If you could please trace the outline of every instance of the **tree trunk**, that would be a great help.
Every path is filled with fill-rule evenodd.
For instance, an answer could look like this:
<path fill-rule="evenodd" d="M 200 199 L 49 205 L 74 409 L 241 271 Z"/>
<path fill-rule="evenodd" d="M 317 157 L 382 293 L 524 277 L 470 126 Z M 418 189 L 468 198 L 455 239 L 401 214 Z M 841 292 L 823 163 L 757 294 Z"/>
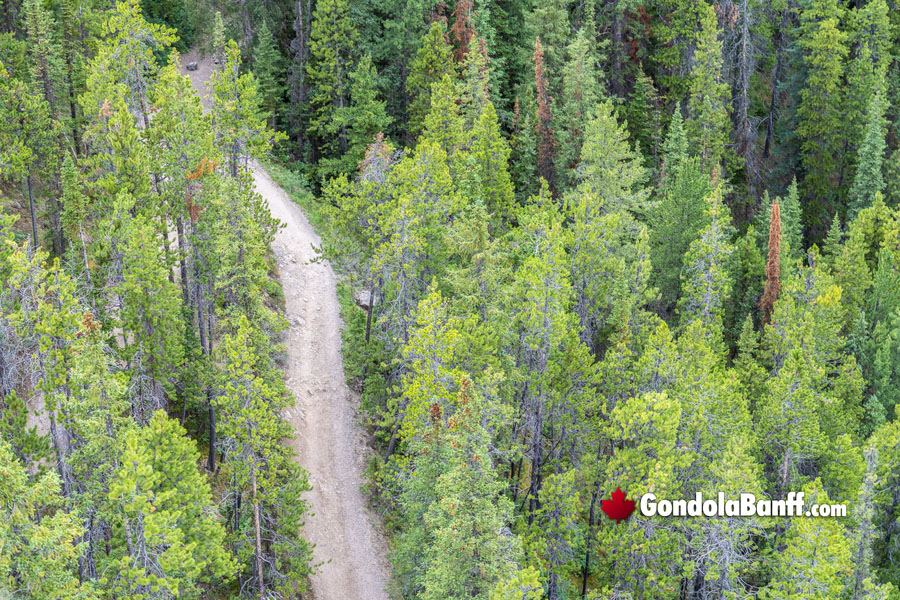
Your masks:
<path fill-rule="evenodd" d="M 778 82 L 782 66 L 783 34 L 786 25 L 788 14 L 786 9 L 783 13 L 780 27 L 776 34 L 775 47 L 776 45 L 776 62 L 773 76 L 769 112 L 767 119 L 767 130 L 763 153 L 763 158 L 768 158 L 770 153 L 770 148 L 774 132 L 774 114 L 777 95 Z"/>
<path fill-rule="evenodd" d="M 180 257 L 180 275 L 183 301 L 185 306 L 191 306 L 189 290 L 189 284 L 187 268 L 187 252 L 183 220 L 180 216 L 176 218 L 176 228 L 178 239 Z"/>
<path fill-rule="evenodd" d="M 365 343 L 368 344 L 370 339 L 371 324 L 374 300 L 375 292 L 375 287 L 373 282 L 370 287 L 369 298 L 367 309 L 366 329 L 365 334 Z"/>
<path fill-rule="evenodd" d="M 254 518 L 257 575 L 258 579 L 258 587 L 260 600 L 264 600 L 265 594 L 265 583 L 263 578 L 261 532 L 260 525 L 259 504 L 257 494 L 257 485 L 255 471 L 255 464 L 251 462 L 250 472 L 253 498 Z"/>
<path fill-rule="evenodd" d="M 29 203 L 33 237 L 33 251 L 36 251 L 38 247 L 38 236 L 36 220 L 36 213 L 34 203 L 32 181 L 30 174 L 26 175 L 26 182 L 29 199 Z"/>

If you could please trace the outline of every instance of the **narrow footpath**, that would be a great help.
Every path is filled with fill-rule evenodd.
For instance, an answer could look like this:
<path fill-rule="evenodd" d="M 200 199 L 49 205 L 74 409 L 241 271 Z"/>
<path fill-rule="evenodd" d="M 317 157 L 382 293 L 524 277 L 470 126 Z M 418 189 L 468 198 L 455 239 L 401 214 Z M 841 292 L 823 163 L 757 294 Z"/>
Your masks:
<path fill-rule="evenodd" d="M 292 444 L 298 454 L 299 463 L 307 470 L 313 490 L 307 494 L 311 509 L 304 530 L 305 537 L 315 545 L 314 561 L 320 564 L 311 582 L 314 600 L 387 600 L 388 565 L 386 544 L 377 518 L 369 509 L 361 489 L 368 450 L 362 429 L 357 425 L 358 397 L 346 386 L 342 363 L 340 308 L 336 293 L 336 277 L 327 262 L 313 262 L 320 240 L 301 210 L 259 165 L 253 165 L 253 173 L 256 189 L 268 203 L 272 215 L 286 225 L 277 235 L 273 247 L 285 299 L 285 316 L 291 325 L 285 337 L 286 349 L 285 382 L 295 398 L 295 407 L 284 414 L 296 432 Z M 206 95 L 205 85 L 213 66 L 210 58 L 200 59 L 192 54 L 182 57 L 183 65 L 196 60 L 199 69 L 186 72 L 202 98 Z"/>

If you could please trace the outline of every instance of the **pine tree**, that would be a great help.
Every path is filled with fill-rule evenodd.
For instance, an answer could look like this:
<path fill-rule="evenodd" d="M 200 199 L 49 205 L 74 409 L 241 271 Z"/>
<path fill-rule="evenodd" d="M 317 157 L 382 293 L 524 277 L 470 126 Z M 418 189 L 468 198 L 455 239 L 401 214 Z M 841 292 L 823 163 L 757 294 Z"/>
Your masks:
<path fill-rule="evenodd" d="M 39 0 L 25 0 L 22 5 L 25 21 L 33 81 L 35 86 L 35 91 L 41 94 L 49 106 L 51 115 L 56 116 L 59 110 L 58 103 L 60 99 L 61 77 L 60 50 L 53 36 L 53 30 L 56 25 L 47 10 Z"/>
<path fill-rule="evenodd" d="M 586 28 L 582 28 L 567 48 L 567 59 L 563 69 L 563 97 L 557 116 L 559 139 L 559 153 L 556 160 L 556 171 L 564 188 L 576 177 L 575 172 L 582 149 L 585 133 L 583 124 L 593 118 L 593 113 L 603 94 L 600 78 L 595 67 L 596 62 Z"/>
<path fill-rule="evenodd" d="M 64 598 L 89 600 L 96 597 L 89 582 L 81 583 L 77 575 L 78 561 L 81 557 L 81 549 L 75 542 L 82 532 L 77 513 L 64 510 L 65 500 L 61 494 L 59 477 L 52 470 L 34 478 L 30 477 L 24 465 L 19 462 L 6 439 L 0 439 L 0 538 L 4 551 L 0 558 L 0 593 L 12 597 L 19 596 L 41 600 Z"/>
<path fill-rule="evenodd" d="M 786 547 L 775 563 L 773 577 L 766 589 L 762 591 L 761 598 L 782 598 L 786 600 L 821 597 L 838 597 L 849 583 L 852 571 L 849 541 L 839 521 L 834 519 L 799 518 L 792 521 L 786 536 Z M 828 503 L 828 497 L 818 480 L 804 488 L 806 502 Z"/>
<path fill-rule="evenodd" d="M 538 172 L 550 186 L 551 192 L 555 193 L 556 187 L 556 181 L 554 163 L 554 158 L 556 154 L 556 143 L 553 130 L 551 125 L 553 118 L 551 111 L 551 105 L 553 101 L 549 94 L 547 77 L 544 65 L 544 56 L 540 39 L 536 38 L 534 55 L 533 59 L 536 85 L 537 103 L 536 121 L 537 145 L 537 160 Z"/>
<path fill-rule="evenodd" d="M 148 22 L 144 17 L 139 0 L 124 0 L 116 3 L 108 18 L 103 24 L 102 31 L 105 38 L 103 48 L 95 59 L 95 63 L 104 64 L 117 79 L 126 86 L 128 106 L 131 112 L 140 116 L 144 129 L 149 129 L 150 113 L 148 98 L 157 67 L 156 54 L 165 55 L 177 38 L 175 31 L 163 25 Z"/>
<path fill-rule="evenodd" d="M 9 180 L 18 180 L 24 183 L 28 194 L 32 233 L 32 242 L 36 249 L 39 245 L 35 190 L 36 177 L 42 167 L 54 164 L 57 154 L 57 122 L 51 119 L 50 108 L 44 99 L 28 91 L 21 81 L 12 77 L 0 62 L 0 105 L 5 114 L 0 131 L 0 177 Z"/>
<path fill-rule="evenodd" d="M 459 396 L 455 413 L 448 419 L 446 441 L 450 448 L 444 472 L 435 481 L 435 498 L 424 515 L 424 521 L 433 538 L 426 551 L 427 568 L 424 573 L 422 598 L 429 600 L 456 598 L 487 598 L 490 591 L 509 576 L 511 566 L 516 558 L 515 542 L 503 535 L 502 530 L 512 511 L 512 505 L 502 492 L 506 485 L 497 480 L 489 450 L 489 434 L 482 424 L 484 406 L 474 394 L 471 381 L 464 378 L 459 383 Z"/>
<path fill-rule="evenodd" d="M 454 53 L 457 64 L 462 64 L 466 58 L 469 52 L 469 44 L 475 34 L 471 22 L 473 7 L 473 0 L 457 0 L 453 15 L 453 24 L 450 31 L 456 46 Z"/>
<path fill-rule="evenodd" d="M 270 124 L 274 130 L 277 115 L 282 103 L 282 97 L 284 93 L 283 78 L 282 58 L 271 32 L 265 20 L 257 33 L 257 40 L 253 55 L 253 72 L 257 80 L 260 99 L 260 106 L 271 119 Z"/>
<path fill-rule="evenodd" d="M 209 577 L 229 579 L 235 571 L 235 565 L 225 546 L 225 532 L 221 522 L 212 516 L 212 497 L 208 482 L 196 467 L 197 452 L 194 443 L 186 438 L 184 430 L 161 411 L 154 414 L 145 428 L 131 428 L 125 436 L 120 468 L 116 472 L 109 488 L 109 516 L 120 544 L 111 554 L 109 581 L 112 593 L 133 596 L 139 594 L 143 597 L 196 595 L 197 584 Z"/>
<path fill-rule="evenodd" d="M 602 199 L 604 212 L 626 210 L 637 216 L 646 215 L 648 207 L 646 201 L 651 191 L 644 187 L 646 176 L 641 155 L 634 149 L 629 140 L 627 130 L 616 119 L 612 103 L 608 100 L 597 105 L 593 116 L 587 121 L 575 179 L 579 184 L 580 189 Z"/>
<path fill-rule="evenodd" d="M 210 43 L 212 49 L 213 61 L 217 69 L 224 68 L 225 59 L 226 39 L 224 22 L 220 11 L 216 11 L 214 16 L 213 29 Z"/>
<path fill-rule="evenodd" d="M 407 127 L 410 137 L 415 138 L 422 131 L 426 115 L 430 112 L 431 102 L 432 86 L 442 80 L 445 74 L 453 78 L 454 68 L 447 36 L 441 22 L 435 20 L 422 40 L 421 44 L 409 66 L 410 71 L 405 83 L 405 89 L 411 99 L 408 111 Z"/>
<path fill-rule="evenodd" d="M 472 169 L 467 171 L 473 181 L 468 193 L 471 199 L 480 199 L 489 213 L 500 219 L 506 220 L 512 216 L 515 200 L 513 183 L 508 170 L 509 148 L 502 134 L 498 117 L 492 103 L 488 101 L 474 124 L 471 134 L 468 157 L 474 164 Z"/>
<path fill-rule="evenodd" d="M 464 141 L 464 122 L 460 112 L 458 87 L 449 75 L 445 74 L 441 80 L 432 85 L 431 98 L 431 107 L 423 123 L 424 129 L 419 141 L 421 143 L 426 140 L 436 143 L 440 146 L 448 156 L 455 154 Z"/>
<path fill-rule="evenodd" d="M 631 136 L 639 145 L 642 153 L 648 160 L 653 172 L 656 172 L 659 148 L 662 129 L 661 120 L 660 99 L 659 94 L 652 78 L 645 73 L 641 64 L 635 77 L 634 91 L 629 98 L 625 107 L 628 125 Z M 680 109 L 676 108 L 677 114 L 680 119 Z"/>
<path fill-rule="evenodd" d="M 721 188 L 716 188 L 707 199 L 707 212 L 709 223 L 700 233 L 699 238 L 691 243 L 684 257 L 684 267 L 682 273 L 682 295 L 679 301 L 679 311 L 682 324 L 688 324 L 694 319 L 698 319 L 706 326 L 715 324 L 721 332 L 724 309 L 730 298 L 733 284 L 727 266 L 734 248 L 729 241 L 729 229 L 730 225 L 725 208 L 722 204 Z"/>
<path fill-rule="evenodd" d="M 487 103 L 491 102 L 491 84 L 492 72 L 485 39 L 477 36 L 471 40 L 472 51 L 468 53 L 462 67 L 463 80 L 461 86 L 462 94 L 463 113 L 466 118 L 467 125 L 473 124 L 483 112 Z"/>
<path fill-rule="evenodd" d="M 266 123 L 266 115 L 262 112 L 257 79 L 251 74 L 240 74 L 241 64 L 240 51 L 236 43 L 231 39 L 226 50 L 226 59 L 222 70 L 214 72 L 210 80 L 212 125 L 216 135 L 216 142 L 225 157 L 228 170 L 233 178 L 237 178 L 240 171 L 245 168 L 250 157 L 260 157 L 271 149 L 273 143 L 282 136 L 269 129 Z"/>
<path fill-rule="evenodd" d="M 780 275 L 781 218 L 779 201 L 777 197 L 771 208 L 769 222 L 770 222 L 768 248 L 768 255 L 766 265 L 766 282 L 763 295 L 760 301 L 760 310 L 762 314 L 762 321 L 765 326 L 769 321 L 773 306 L 778 297 L 781 288 Z"/>
<path fill-rule="evenodd" d="M 309 46 L 310 57 L 306 67 L 308 82 L 311 90 L 310 99 L 312 114 L 308 130 L 317 138 L 321 155 L 333 158 L 346 152 L 348 143 L 346 129 L 340 125 L 337 115 L 338 110 L 348 105 L 350 80 L 349 76 L 355 51 L 358 30 L 351 24 L 348 0 L 326 0 L 315 3 Z"/>
<path fill-rule="evenodd" d="M 744 334 L 744 327 L 748 317 L 751 327 L 760 322 L 757 311 L 762 294 L 765 275 L 765 259 L 758 246 L 754 226 L 750 225 L 744 235 L 735 240 L 735 251 L 732 262 L 733 300 L 726 305 L 725 328 L 726 339 L 732 347 L 739 346 L 741 338 Z"/>
<path fill-rule="evenodd" d="M 892 558 L 900 548 L 898 537 L 900 530 L 900 467 L 900 420 L 897 419 L 880 427 L 870 438 L 869 444 L 877 454 L 877 459 L 873 517 L 875 525 L 879 532 L 873 543 L 873 566 L 881 581 L 896 582 L 900 571 Z"/>
<path fill-rule="evenodd" d="M 659 290 L 664 306 L 675 306 L 680 290 L 680 280 L 684 255 L 701 230 L 709 223 L 705 199 L 712 190 L 712 184 L 708 175 L 703 172 L 699 159 L 688 154 L 688 144 L 680 114 L 676 107 L 663 148 L 660 164 L 661 181 L 656 193 L 657 201 L 649 215 L 651 252 L 653 267 L 651 284 Z"/>

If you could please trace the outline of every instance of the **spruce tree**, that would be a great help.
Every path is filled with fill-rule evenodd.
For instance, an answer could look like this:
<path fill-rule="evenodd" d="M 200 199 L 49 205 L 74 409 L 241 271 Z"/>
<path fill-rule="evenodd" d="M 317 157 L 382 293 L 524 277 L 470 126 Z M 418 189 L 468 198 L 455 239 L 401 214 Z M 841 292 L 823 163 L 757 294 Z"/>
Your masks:
<path fill-rule="evenodd" d="M 697 42 L 690 82 L 690 95 L 687 105 L 689 117 L 685 123 L 685 129 L 694 153 L 700 158 L 702 168 L 709 174 L 719 166 L 726 153 L 726 146 L 729 136 L 729 122 L 730 106 L 727 83 L 722 81 L 722 68 L 723 64 L 722 45 L 718 38 L 718 24 L 715 12 L 710 4 L 701 9 L 701 27 L 697 35 Z"/>
<path fill-rule="evenodd" d="M 277 115 L 282 104 L 284 91 L 283 78 L 282 57 L 265 20 L 257 33 L 257 39 L 253 54 L 253 72 L 258 82 L 261 108 L 269 115 L 270 125 L 274 130 Z"/>
<path fill-rule="evenodd" d="M 325 160 L 320 163 L 320 171 L 323 175 L 331 173 L 335 174 L 342 173 L 349 174 L 359 167 L 366 149 L 374 140 L 376 135 L 385 131 L 392 121 L 386 112 L 385 103 L 379 99 L 378 86 L 378 78 L 370 58 L 367 54 L 350 74 L 351 80 L 349 98 L 349 104 L 337 112 L 336 118 L 341 127 L 347 131 L 348 149 L 339 159 Z"/>
<path fill-rule="evenodd" d="M 848 194 L 849 207 L 847 214 L 848 219 L 853 219 L 863 209 L 872 204 L 876 195 L 884 191 L 885 184 L 882 172 L 882 166 L 886 144 L 885 136 L 884 101 L 881 95 L 877 93 L 872 96 L 866 114 L 865 136 L 859 148 L 857 162 L 856 173 Z"/>
<path fill-rule="evenodd" d="M 821 235 L 836 208 L 841 189 L 837 184 L 841 166 L 844 126 L 841 109 L 845 100 L 841 84 L 847 52 L 847 34 L 839 28 L 843 11 L 835 0 L 817 0 L 802 8 L 799 47 L 804 51 L 805 84 L 800 94 L 800 102 L 797 108 L 798 123 L 797 134 L 800 142 L 801 160 L 805 173 L 802 183 L 805 200 L 804 218 L 807 224 Z"/>

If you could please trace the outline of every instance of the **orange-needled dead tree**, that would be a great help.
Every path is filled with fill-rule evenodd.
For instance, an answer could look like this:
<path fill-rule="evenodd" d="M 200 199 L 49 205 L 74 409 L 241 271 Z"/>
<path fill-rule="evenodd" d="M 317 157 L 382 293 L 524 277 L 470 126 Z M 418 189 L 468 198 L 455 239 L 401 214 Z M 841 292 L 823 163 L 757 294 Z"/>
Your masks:
<path fill-rule="evenodd" d="M 781 220 L 779 199 L 777 197 L 771 206 L 768 245 L 768 256 L 766 266 L 766 282 L 760 304 L 764 325 L 769 322 L 773 306 L 781 289 L 780 273 Z"/>
<path fill-rule="evenodd" d="M 535 52 L 533 59 L 534 63 L 537 97 L 537 121 L 536 125 L 538 141 L 537 147 L 538 169 L 539 175 L 547 181 L 551 191 L 555 195 L 555 182 L 554 160 L 556 144 L 553 130 L 551 126 L 552 118 L 551 105 L 553 100 L 549 95 L 547 79 L 544 66 L 544 54 L 540 38 L 536 38 Z"/>

